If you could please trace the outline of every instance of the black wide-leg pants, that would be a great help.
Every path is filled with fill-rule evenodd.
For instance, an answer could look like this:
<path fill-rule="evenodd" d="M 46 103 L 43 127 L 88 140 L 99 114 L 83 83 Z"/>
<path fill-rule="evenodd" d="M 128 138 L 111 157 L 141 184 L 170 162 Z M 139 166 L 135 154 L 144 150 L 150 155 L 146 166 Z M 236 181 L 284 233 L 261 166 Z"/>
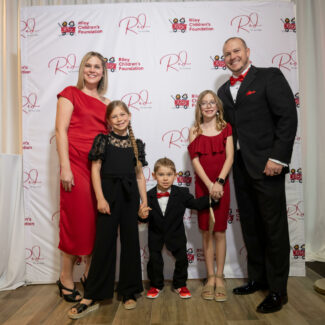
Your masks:
<path fill-rule="evenodd" d="M 113 297 L 114 289 L 116 262 L 116 252 L 118 228 L 119 227 L 120 240 L 121 244 L 119 279 L 117 290 L 118 294 L 122 296 L 126 296 L 138 293 L 143 291 L 142 281 L 141 262 L 139 239 L 137 216 L 138 206 L 138 196 L 132 197 L 128 200 L 121 199 L 124 195 L 123 189 L 116 186 L 116 200 L 111 207 L 111 215 L 98 213 L 96 231 L 96 236 L 91 265 L 87 279 L 84 297 L 87 299 L 98 300 L 109 299 Z"/>
<path fill-rule="evenodd" d="M 234 181 L 237 201 L 238 205 L 243 236 L 247 251 L 247 258 L 248 274 L 249 280 L 253 280 L 263 284 L 267 284 L 270 290 L 282 294 L 286 294 L 287 290 L 287 282 L 289 271 L 289 261 L 290 247 L 287 215 L 286 208 L 285 183 L 285 174 L 274 176 L 265 176 L 260 179 L 252 179 L 248 173 L 240 152 L 238 150 L 233 168 Z"/>

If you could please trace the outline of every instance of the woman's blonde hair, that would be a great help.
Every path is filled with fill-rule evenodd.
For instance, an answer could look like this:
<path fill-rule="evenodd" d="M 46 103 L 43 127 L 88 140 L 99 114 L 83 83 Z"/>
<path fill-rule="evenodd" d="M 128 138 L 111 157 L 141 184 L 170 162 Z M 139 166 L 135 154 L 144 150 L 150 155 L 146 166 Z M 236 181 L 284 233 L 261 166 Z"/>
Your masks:
<path fill-rule="evenodd" d="M 106 120 L 109 121 L 110 116 L 115 108 L 118 107 L 122 108 L 129 116 L 130 112 L 127 106 L 124 102 L 119 100 L 116 100 L 109 103 L 106 110 Z M 130 120 L 128 127 L 129 136 L 131 141 L 132 146 L 136 160 L 137 164 L 137 167 L 141 167 L 142 166 L 141 163 L 138 158 L 139 157 L 137 144 L 136 141 L 133 130 L 131 125 L 131 121 Z"/>
<path fill-rule="evenodd" d="M 211 94 L 213 97 L 217 107 L 216 120 L 216 128 L 219 132 L 220 131 L 226 127 L 226 120 L 225 122 L 223 115 L 224 117 L 223 105 L 221 100 L 217 95 L 216 93 L 211 90 L 205 90 L 199 94 L 196 104 L 195 113 L 195 121 L 194 125 L 195 131 L 193 131 L 197 134 L 201 134 L 202 130 L 200 126 L 203 122 L 203 116 L 201 110 L 201 106 L 203 98 L 208 94 Z"/>
<path fill-rule="evenodd" d="M 107 90 L 108 86 L 108 81 L 106 65 L 106 61 L 105 59 L 100 53 L 91 51 L 91 52 L 86 53 L 82 59 L 81 64 L 80 62 L 79 70 L 77 86 L 76 87 L 80 90 L 84 88 L 84 69 L 87 62 L 91 57 L 97 57 L 101 62 L 101 63 L 103 70 L 103 75 L 97 86 L 98 94 L 101 95 L 105 94 Z"/>

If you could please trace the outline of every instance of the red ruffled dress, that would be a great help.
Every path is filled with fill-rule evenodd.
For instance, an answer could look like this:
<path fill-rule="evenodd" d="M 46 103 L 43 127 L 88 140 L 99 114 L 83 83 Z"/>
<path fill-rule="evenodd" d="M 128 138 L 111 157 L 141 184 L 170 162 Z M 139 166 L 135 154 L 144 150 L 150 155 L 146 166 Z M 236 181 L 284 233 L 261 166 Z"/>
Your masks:
<path fill-rule="evenodd" d="M 195 140 L 187 147 L 192 161 L 195 157 L 199 157 L 199 161 L 210 180 L 214 182 L 219 175 L 226 159 L 226 153 L 225 149 L 227 137 L 232 135 L 232 128 L 228 122 L 226 126 L 217 136 L 210 136 L 200 135 L 195 138 Z M 227 177 L 224 187 L 224 194 L 218 205 L 214 207 L 215 220 L 214 231 L 224 231 L 227 227 L 227 219 L 229 211 L 230 199 L 230 190 L 229 181 Z M 209 231 L 209 209 L 198 211 L 198 216 L 199 228 L 202 230 Z M 195 190 L 197 199 L 205 195 L 209 195 L 209 191 L 203 182 L 197 174 L 195 174 Z"/>
<path fill-rule="evenodd" d="M 92 253 L 95 237 L 95 232 L 97 209 L 97 204 L 91 181 L 91 163 L 88 159 L 88 154 L 92 147 L 93 142 L 98 133 L 107 133 L 107 126 L 105 117 L 106 111 L 106 105 L 99 100 L 86 94 L 74 86 L 69 86 L 57 95 L 58 98 L 63 97 L 69 100 L 73 104 L 74 108 L 71 118 L 68 131 L 69 152 L 69 156 L 71 168 L 74 178 L 75 185 L 70 193 L 64 190 L 61 182 L 60 187 L 60 236 L 59 249 L 71 255 L 88 255 Z"/>

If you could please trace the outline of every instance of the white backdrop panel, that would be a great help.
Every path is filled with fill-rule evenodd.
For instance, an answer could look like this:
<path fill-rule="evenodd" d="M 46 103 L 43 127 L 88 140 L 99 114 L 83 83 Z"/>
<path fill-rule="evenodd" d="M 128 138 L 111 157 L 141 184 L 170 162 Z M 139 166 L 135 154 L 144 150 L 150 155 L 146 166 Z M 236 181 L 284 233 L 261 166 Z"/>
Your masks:
<path fill-rule="evenodd" d="M 194 120 L 194 107 L 198 94 L 205 89 L 217 90 L 230 74 L 224 67 L 222 49 L 225 39 L 234 36 L 243 37 L 251 49 L 251 61 L 255 66 L 278 66 L 287 78 L 297 99 L 297 109 L 299 114 L 299 93 L 297 76 L 296 43 L 294 8 L 291 3 L 255 2 L 184 2 L 180 3 L 137 3 L 93 5 L 26 7 L 21 12 L 22 77 L 23 83 L 24 181 L 27 279 L 33 283 L 44 283 L 56 281 L 59 270 L 58 233 L 59 207 L 59 169 L 54 132 L 57 93 L 67 86 L 76 84 L 79 61 L 87 51 L 98 51 L 108 59 L 109 89 L 107 96 L 111 99 L 123 99 L 131 110 L 135 135 L 145 141 L 149 166 L 144 169 L 148 189 L 155 185 L 151 175 L 154 163 L 158 158 L 166 156 L 175 161 L 180 176 L 177 181 L 180 186 L 188 186 L 194 194 L 194 174 L 187 151 L 188 131 Z M 298 129 L 292 162 L 293 173 L 287 177 L 287 199 L 291 246 L 291 275 L 305 275 L 304 254 L 303 211 L 301 163 L 301 137 Z M 227 234 L 228 248 L 225 271 L 226 277 L 244 277 L 246 273 L 246 253 L 242 238 L 237 207 L 232 184 L 232 191 Z M 188 238 L 189 278 L 205 277 L 204 259 L 201 238 L 198 228 L 196 211 L 186 211 L 184 221 Z M 146 264 L 148 260 L 147 235 L 147 226 L 140 226 L 140 236 L 144 278 L 146 278 Z M 173 267 L 173 258 L 165 252 L 165 278 L 171 278 Z M 77 267 L 76 278 L 82 269 Z"/>

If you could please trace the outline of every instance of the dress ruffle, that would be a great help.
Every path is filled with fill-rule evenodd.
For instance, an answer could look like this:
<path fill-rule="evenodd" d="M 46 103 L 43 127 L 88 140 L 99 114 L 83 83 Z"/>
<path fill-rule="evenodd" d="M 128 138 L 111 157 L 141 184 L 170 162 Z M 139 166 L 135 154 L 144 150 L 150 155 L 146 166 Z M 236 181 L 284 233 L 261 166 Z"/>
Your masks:
<path fill-rule="evenodd" d="M 221 153 L 225 151 L 225 146 L 227 139 L 228 136 L 232 135 L 232 131 L 231 126 L 227 123 L 226 127 L 221 131 L 221 133 L 215 136 L 208 136 L 200 135 L 197 137 L 189 144 L 188 149 L 191 159 L 192 159 L 200 155 L 210 154 Z M 216 138 L 220 139 L 218 138 L 222 136 L 222 141 L 216 141 Z"/>
<path fill-rule="evenodd" d="M 107 135 L 103 134 L 98 134 L 94 140 L 92 147 L 88 155 L 88 159 L 92 161 L 99 160 L 99 159 L 103 161 L 104 161 L 105 157 L 106 146 L 107 142 Z"/>
<path fill-rule="evenodd" d="M 148 164 L 148 163 L 145 158 L 146 155 L 145 150 L 145 144 L 142 140 L 138 139 L 136 139 L 136 143 L 138 148 L 138 158 L 139 160 L 142 164 L 142 166 L 147 166 Z"/>

